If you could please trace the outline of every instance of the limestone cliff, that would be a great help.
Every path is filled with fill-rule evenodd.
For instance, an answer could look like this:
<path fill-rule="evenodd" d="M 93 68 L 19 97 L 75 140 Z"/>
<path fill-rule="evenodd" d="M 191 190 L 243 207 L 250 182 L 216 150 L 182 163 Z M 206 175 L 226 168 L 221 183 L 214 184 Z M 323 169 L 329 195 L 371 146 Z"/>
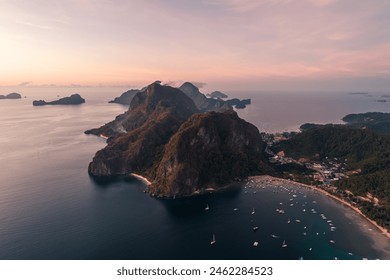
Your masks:
<path fill-rule="evenodd" d="M 212 112 L 194 115 L 186 122 L 180 128 L 165 147 L 163 156 L 155 172 L 152 185 L 146 190 L 153 195 L 166 197 L 183 196 L 204 192 L 208 188 L 217 188 L 225 186 L 233 181 L 245 178 L 250 175 L 259 174 L 268 170 L 263 154 L 265 145 L 257 128 L 253 125 L 239 118 L 234 111 L 227 111 L 222 113 Z"/>
<path fill-rule="evenodd" d="M 161 86 L 157 82 L 147 87 L 145 91 L 137 93 L 133 99 L 127 112 L 119 116 L 112 122 L 98 129 L 87 131 L 86 133 L 98 134 L 103 134 L 111 137 L 111 140 L 105 148 L 97 152 L 93 160 L 89 166 L 89 173 L 94 176 L 103 177 L 121 175 L 127 175 L 132 172 L 147 172 L 160 157 L 164 146 L 178 129 L 182 123 L 186 121 L 190 116 L 198 111 L 191 99 L 184 95 L 180 90 L 167 86 Z"/>

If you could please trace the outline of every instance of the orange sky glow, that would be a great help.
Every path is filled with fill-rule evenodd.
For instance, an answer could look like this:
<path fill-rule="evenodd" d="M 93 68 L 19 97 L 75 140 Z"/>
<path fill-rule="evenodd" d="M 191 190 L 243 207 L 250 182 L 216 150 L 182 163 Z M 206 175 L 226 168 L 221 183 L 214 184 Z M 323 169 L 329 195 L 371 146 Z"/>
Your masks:
<path fill-rule="evenodd" d="M 196 81 L 224 88 L 249 89 L 319 89 L 374 90 L 390 91 L 390 4 L 387 0 L 211 0 L 153 0 L 149 1 L 133 0 L 84 0 L 54 1 L 0 0 L 0 86 L 23 85 L 27 86 L 80 84 L 113 86 L 128 85 L 141 86 L 155 80 L 172 81 Z"/>

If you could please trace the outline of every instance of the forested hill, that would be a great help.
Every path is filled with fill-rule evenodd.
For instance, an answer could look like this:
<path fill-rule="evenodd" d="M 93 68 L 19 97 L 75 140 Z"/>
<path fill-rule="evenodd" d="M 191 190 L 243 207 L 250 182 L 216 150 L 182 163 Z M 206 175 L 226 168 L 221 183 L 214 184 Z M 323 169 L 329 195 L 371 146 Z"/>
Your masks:
<path fill-rule="evenodd" d="M 350 114 L 341 119 L 345 122 L 350 126 L 357 128 L 361 128 L 368 129 L 374 132 L 385 134 L 390 134 L 390 113 L 372 112 L 356 114 Z"/>
<path fill-rule="evenodd" d="M 341 189 L 347 189 L 351 191 L 356 195 L 366 196 L 369 193 L 380 199 L 382 207 L 371 207 L 370 205 L 364 206 L 362 210 L 370 217 L 373 218 L 383 225 L 390 221 L 390 136 L 378 134 L 366 129 L 359 129 L 344 125 L 311 125 L 305 127 L 305 129 L 288 140 L 280 142 L 277 149 L 284 151 L 286 156 L 296 159 L 304 158 L 316 161 L 321 161 L 327 157 L 332 158 L 337 158 L 346 163 L 347 169 L 360 171 L 359 173 L 336 182 L 335 185 Z"/>

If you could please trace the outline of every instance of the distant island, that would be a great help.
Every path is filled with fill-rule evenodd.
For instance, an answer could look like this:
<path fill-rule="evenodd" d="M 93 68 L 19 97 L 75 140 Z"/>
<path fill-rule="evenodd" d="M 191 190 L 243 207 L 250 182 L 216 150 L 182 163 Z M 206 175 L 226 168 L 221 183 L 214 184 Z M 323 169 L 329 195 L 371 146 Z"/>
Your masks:
<path fill-rule="evenodd" d="M 105 178 L 114 178 L 118 176 L 128 176 L 133 173 L 145 177 L 150 183 L 146 190 L 151 195 L 163 198 L 179 197 L 195 195 L 219 189 L 230 183 L 241 180 L 250 175 L 262 174 L 270 169 L 264 154 L 265 145 L 257 128 L 253 125 L 239 118 L 231 108 L 222 103 L 215 103 L 199 93 L 196 87 L 189 83 L 185 83 L 180 89 L 153 83 L 144 90 L 137 93 L 132 99 L 129 110 L 124 114 L 117 116 L 115 120 L 99 128 L 86 131 L 85 134 L 92 134 L 108 138 L 108 146 L 97 152 L 88 168 L 89 174 L 96 179 Z"/>
<path fill-rule="evenodd" d="M 354 95 L 369 95 L 369 93 L 365 92 L 351 92 L 347 94 Z"/>
<path fill-rule="evenodd" d="M 385 94 L 385 95 L 380 96 L 383 98 L 390 98 L 390 95 L 389 94 Z"/>
<path fill-rule="evenodd" d="M 246 108 L 246 106 L 251 104 L 251 99 L 244 99 L 240 100 L 236 98 L 233 99 L 227 100 L 226 99 L 226 103 L 230 105 L 230 106 L 234 106 L 237 109 L 242 109 Z"/>
<path fill-rule="evenodd" d="M 9 93 L 11 94 L 4 95 L 0 95 L 0 99 L 21 99 L 21 95 L 18 93 Z"/>
<path fill-rule="evenodd" d="M 113 100 L 109 101 L 109 103 L 116 103 L 124 105 L 130 105 L 131 101 L 136 94 L 141 90 L 138 89 L 131 89 L 123 93 L 118 97 L 117 97 Z"/>
<path fill-rule="evenodd" d="M 65 97 L 55 101 L 47 102 L 43 100 L 37 100 L 33 101 L 33 106 L 55 105 L 78 105 L 84 103 L 85 103 L 85 99 L 84 99 L 78 94 L 73 94 L 69 97 Z"/>
<path fill-rule="evenodd" d="M 220 98 L 225 99 L 223 98 L 228 98 L 228 94 L 227 96 L 226 94 L 219 91 L 215 91 L 206 95 L 211 98 Z"/>
<path fill-rule="evenodd" d="M 222 98 L 227 98 L 228 96 L 220 91 L 216 91 L 208 95 L 210 98 L 200 92 L 199 88 L 189 82 L 185 82 L 178 88 L 190 98 L 191 98 L 199 110 L 204 112 L 209 110 L 222 111 L 235 107 L 237 109 L 242 109 L 251 103 L 251 99 L 245 99 L 241 100 L 236 98 L 229 100 L 222 100 Z M 137 93 L 146 89 L 146 86 L 140 90 L 138 89 L 131 89 L 123 93 L 118 97 L 113 100 L 109 101 L 109 103 L 116 103 L 124 105 L 129 105 L 134 97 Z M 156 81 L 157 85 L 162 83 L 160 81 Z"/>

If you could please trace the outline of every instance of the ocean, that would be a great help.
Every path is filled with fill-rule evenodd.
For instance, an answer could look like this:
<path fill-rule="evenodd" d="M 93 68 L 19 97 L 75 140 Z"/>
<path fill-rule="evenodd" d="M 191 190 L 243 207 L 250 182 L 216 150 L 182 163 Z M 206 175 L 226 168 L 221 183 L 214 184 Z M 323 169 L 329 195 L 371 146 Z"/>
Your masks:
<path fill-rule="evenodd" d="M 88 176 L 87 168 L 96 151 L 106 146 L 104 139 L 84 134 L 85 130 L 100 126 L 127 110 L 126 106 L 106 103 L 126 90 L 121 88 L 0 88 L 0 95 L 16 91 L 27 97 L 20 100 L 0 100 L 0 259 L 300 259 L 362 259 L 390 259 L 390 242 L 369 223 L 351 210 L 337 202 L 311 190 L 299 189 L 294 200 L 294 206 L 290 206 L 291 193 L 273 188 L 233 188 L 229 192 L 185 199 L 167 200 L 158 200 L 143 193 L 145 186 L 137 180 L 119 181 L 106 185 L 98 185 Z M 349 113 L 373 111 L 390 112 L 390 103 L 376 102 L 381 94 L 363 95 L 351 95 L 344 93 L 257 93 L 236 93 L 241 98 L 252 97 L 252 104 L 238 113 L 241 117 L 253 123 L 262 131 L 273 132 L 297 129 L 303 122 L 340 122 L 340 118 Z M 78 106 L 54 106 L 32 107 L 32 101 L 36 99 L 52 100 L 78 92 L 86 99 L 86 103 Z M 338 228 L 331 233 L 327 222 L 320 218 L 321 212 Z M 285 215 L 274 211 L 284 205 Z M 215 245 L 209 245 L 214 234 L 217 241 Z M 288 244 L 286 248 L 281 247 L 283 240 Z M 255 241 L 260 242 L 258 247 L 252 246 Z M 260 227 L 257 231 L 253 231 L 253 225 Z M 312 214 L 311 209 L 316 209 L 317 214 Z M 254 207 L 257 213 L 251 215 Z M 206 204 L 211 209 L 205 210 Z"/>

